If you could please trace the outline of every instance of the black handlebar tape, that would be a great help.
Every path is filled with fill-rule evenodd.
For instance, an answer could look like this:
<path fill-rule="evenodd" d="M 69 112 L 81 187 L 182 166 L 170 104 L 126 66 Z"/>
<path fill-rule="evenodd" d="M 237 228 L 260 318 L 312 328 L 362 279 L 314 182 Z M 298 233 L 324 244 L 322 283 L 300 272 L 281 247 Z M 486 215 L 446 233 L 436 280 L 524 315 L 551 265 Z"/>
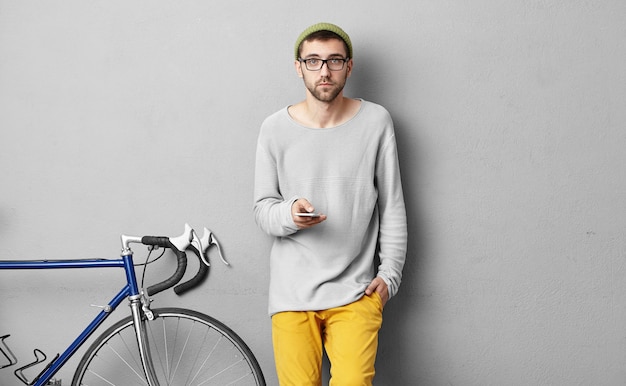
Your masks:
<path fill-rule="evenodd" d="M 170 248 L 173 246 L 170 241 L 168 237 L 150 236 L 144 236 L 141 240 L 142 244 L 146 245 L 150 245 L 157 246 L 165 248 Z"/>
<path fill-rule="evenodd" d="M 181 295 L 187 291 L 201 284 L 208 276 L 209 268 L 204 262 L 201 257 L 200 252 L 195 246 L 191 245 L 187 248 L 192 250 L 198 258 L 199 262 L 199 269 L 195 276 L 189 280 L 174 287 L 174 291 L 177 295 Z"/>
<path fill-rule="evenodd" d="M 147 288 L 147 294 L 149 297 L 174 286 L 181 280 L 185 273 L 187 262 L 185 251 L 179 251 L 169 240 L 169 238 L 165 237 L 144 236 L 142 239 L 142 243 L 146 245 L 153 245 L 171 249 L 177 255 L 177 267 L 175 273 L 169 278 L 159 283 L 153 285 Z"/>

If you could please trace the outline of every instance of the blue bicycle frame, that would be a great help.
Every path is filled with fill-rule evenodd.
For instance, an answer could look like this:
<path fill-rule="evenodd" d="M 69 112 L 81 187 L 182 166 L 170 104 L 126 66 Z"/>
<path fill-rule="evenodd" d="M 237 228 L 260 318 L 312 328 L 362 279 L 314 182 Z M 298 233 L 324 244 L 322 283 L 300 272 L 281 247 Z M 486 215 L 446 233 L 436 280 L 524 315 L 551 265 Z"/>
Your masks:
<path fill-rule="evenodd" d="M 117 307 L 122 301 L 128 297 L 132 300 L 137 299 L 141 296 L 139 291 L 133 264 L 132 251 L 129 255 L 122 255 L 121 259 L 89 259 L 63 260 L 13 261 L 0 261 L 0 270 L 19 269 L 61 269 L 84 268 L 124 268 L 126 276 L 127 283 L 119 292 L 62 354 L 54 359 L 38 377 L 33 385 L 38 386 L 46 385 L 54 375 L 70 358 L 78 349 L 107 318 Z"/>

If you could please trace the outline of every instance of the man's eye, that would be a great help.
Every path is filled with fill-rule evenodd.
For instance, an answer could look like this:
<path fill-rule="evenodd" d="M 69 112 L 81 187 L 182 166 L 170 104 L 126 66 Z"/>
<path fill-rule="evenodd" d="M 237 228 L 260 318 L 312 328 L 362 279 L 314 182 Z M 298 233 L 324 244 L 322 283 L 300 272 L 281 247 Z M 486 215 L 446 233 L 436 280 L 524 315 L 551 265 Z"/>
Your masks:
<path fill-rule="evenodd" d="M 333 59 L 329 59 L 329 63 L 332 64 L 338 64 L 343 61 L 342 60 L 337 58 L 331 58 Z"/>
<path fill-rule="evenodd" d="M 319 63 L 319 59 L 308 59 L 306 60 L 307 64 L 312 65 L 317 65 Z"/>

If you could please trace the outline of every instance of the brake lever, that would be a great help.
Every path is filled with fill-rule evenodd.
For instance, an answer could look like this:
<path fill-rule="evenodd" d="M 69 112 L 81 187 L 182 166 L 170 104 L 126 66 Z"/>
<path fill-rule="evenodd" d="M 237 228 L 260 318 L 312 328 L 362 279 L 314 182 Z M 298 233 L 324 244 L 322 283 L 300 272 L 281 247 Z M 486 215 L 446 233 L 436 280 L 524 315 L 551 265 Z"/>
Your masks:
<path fill-rule="evenodd" d="M 183 234 L 177 237 L 173 237 L 169 238 L 170 242 L 180 251 L 185 251 L 190 244 L 191 244 L 194 239 L 195 232 L 187 222 L 185 225 L 185 229 Z"/>
<path fill-rule="evenodd" d="M 205 246 L 207 241 L 203 241 L 203 238 L 199 238 L 197 233 L 193 228 L 192 231 L 192 239 L 190 243 L 191 246 L 194 246 L 194 243 L 198 251 L 203 251 L 207 248 Z"/>
<path fill-rule="evenodd" d="M 203 235 L 199 241 L 203 249 L 199 249 L 201 252 L 201 257 L 204 263 L 208 266 L 210 266 L 208 259 L 208 249 L 213 245 L 217 246 L 218 253 L 221 260 L 226 266 L 230 266 L 230 265 L 223 256 L 220 244 L 211 231 L 205 227 Z"/>

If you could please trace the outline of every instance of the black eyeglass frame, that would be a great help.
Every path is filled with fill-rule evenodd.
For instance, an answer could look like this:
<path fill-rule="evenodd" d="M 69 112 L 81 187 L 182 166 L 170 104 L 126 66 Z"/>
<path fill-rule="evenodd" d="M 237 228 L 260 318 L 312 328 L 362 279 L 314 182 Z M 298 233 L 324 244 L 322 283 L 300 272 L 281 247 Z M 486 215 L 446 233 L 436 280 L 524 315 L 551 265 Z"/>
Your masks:
<path fill-rule="evenodd" d="M 340 71 L 344 69 L 345 65 L 351 58 L 333 57 L 327 59 L 313 58 L 298 58 L 298 61 L 305 64 L 306 69 L 309 71 L 320 71 L 323 67 L 325 63 L 327 67 L 330 71 Z M 309 68 L 309 63 L 307 63 L 311 60 L 315 60 L 321 62 L 321 65 L 317 68 L 313 69 Z M 332 61 L 341 61 L 341 67 L 336 69 L 331 68 L 328 62 Z"/>

